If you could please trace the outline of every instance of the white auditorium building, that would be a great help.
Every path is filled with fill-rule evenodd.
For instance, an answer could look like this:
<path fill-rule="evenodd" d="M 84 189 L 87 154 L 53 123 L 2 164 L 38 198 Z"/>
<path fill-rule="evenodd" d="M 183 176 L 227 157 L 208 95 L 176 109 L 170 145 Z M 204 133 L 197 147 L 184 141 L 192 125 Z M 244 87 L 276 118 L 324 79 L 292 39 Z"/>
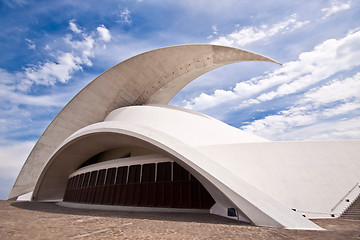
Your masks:
<path fill-rule="evenodd" d="M 168 105 L 171 99 L 186 85 L 201 75 L 214 69 L 228 64 L 245 61 L 259 61 L 276 62 L 266 57 L 250 52 L 229 47 L 210 45 L 181 45 L 149 51 L 126 60 L 106 71 L 81 90 L 59 113 L 44 132 L 34 147 L 18 176 L 8 198 L 15 199 L 31 192 L 31 201 L 49 201 L 70 207 L 141 211 L 208 212 L 257 225 L 293 229 L 322 229 L 310 219 L 339 217 L 355 200 L 360 195 L 360 141 L 290 141 L 274 142 L 248 133 L 198 112 Z"/>

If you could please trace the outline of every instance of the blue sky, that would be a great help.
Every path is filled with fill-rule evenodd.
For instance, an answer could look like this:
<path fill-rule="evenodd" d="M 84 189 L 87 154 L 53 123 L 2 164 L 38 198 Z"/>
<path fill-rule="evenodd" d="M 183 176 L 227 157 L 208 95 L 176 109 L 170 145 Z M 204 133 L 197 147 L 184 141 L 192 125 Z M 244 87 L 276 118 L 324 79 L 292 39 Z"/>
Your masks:
<path fill-rule="evenodd" d="M 0 199 L 5 199 L 20 169 L 37 140 L 50 122 L 68 101 L 91 80 L 112 66 L 137 54 L 154 49 L 173 45 L 199 43 L 209 43 L 236 47 L 262 54 L 282 63 L 283 65 L 259 62 L 234 64 L 220 68 L 202 76 L 188 85 L 169 104 L 193 109 L 207 114 L 241 129 L 275 141 L 354 139 L 360 139 L 360 2 L 355 0 L 277 1 L 197 0 L 172 1 L 168 0 L 98 1 L 56 0 L 52 1 L 18 0 L 1 0 L 0 5 L 0 57 Z"/>

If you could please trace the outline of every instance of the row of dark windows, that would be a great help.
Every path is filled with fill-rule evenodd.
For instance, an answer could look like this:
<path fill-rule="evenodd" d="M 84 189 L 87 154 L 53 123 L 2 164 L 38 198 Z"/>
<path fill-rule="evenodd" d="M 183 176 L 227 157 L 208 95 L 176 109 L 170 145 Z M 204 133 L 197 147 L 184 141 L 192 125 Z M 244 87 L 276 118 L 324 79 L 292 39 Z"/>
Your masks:
<path fill-rule="evenodd" d="M 164 207 L 187 208 L 209 209 L 215 202 L 211 196 L 195 177 L 193 177 L 190 173 L 175 162 L 162 162 L 164 163 L 136 165 L 105 169 L 84 173 L 73 177 L 68 180 L 67 188 L 64 197 L 64 201 L 93 204 L 119 205 L 130 206 Z"/>

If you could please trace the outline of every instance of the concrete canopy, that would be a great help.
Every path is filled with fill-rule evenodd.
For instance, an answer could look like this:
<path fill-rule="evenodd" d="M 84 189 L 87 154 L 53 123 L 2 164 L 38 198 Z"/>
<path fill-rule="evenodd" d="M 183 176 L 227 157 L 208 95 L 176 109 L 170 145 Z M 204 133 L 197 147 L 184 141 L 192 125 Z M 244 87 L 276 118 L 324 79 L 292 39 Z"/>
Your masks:
<path fill-rule="evenodd" d="M 59 144 L 76 131 L 88 125 L 102 121 L 112 110 L 126 106 L 149 104 L 166 104 L 186 85 L 203 74 L 214 69 L 228 64 L 245 61 L 259 61 L 276 62 L 266 57 L 250 52 L 229 47 L 210 45 L 183 45 L 158 49 L 141 54 L 124 61 L 106 71 L 90 83 L 75 96 L 61 111 L 50 124 L 39 139 L 25 162 L 9 194 L 8 199 L 15 199 L 19 196 L 33 191 L 38 179 L 48 160 Z"/>

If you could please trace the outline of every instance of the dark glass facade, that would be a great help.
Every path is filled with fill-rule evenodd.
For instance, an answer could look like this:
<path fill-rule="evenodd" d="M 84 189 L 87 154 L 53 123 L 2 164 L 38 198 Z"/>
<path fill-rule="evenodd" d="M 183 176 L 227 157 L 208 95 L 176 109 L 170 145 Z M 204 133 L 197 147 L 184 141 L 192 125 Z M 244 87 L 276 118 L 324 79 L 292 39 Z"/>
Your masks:
<path fill-rule="evenodd" d="M 208 192 L 196 178 L 178 164 L 174 162 L 162 162 L 157 164 L 153 163 L 149 164 L 125 166 L 116 168 L 103 169 L 95 171 L 84 173 L 74 176 L 68 180 L 67 188 L 64 197 L 64 201 L 80 203 L 128 206 L 155 207 L 178 208 L 209 209 L 216 203 Z"/>

